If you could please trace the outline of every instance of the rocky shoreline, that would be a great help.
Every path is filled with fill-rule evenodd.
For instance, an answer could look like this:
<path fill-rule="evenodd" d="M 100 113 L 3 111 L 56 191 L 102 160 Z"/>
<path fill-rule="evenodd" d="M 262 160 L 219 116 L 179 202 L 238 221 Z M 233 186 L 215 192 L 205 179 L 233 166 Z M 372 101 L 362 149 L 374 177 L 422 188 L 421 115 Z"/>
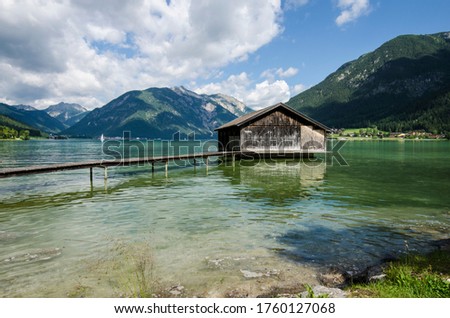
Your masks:
<path fill-rule="evenodd" d="M 311 286 L 311 291 L 307 291 L 305 284 L 294 284 L 282 286 L 272 286 L 266 292 L 255 296 L 259 298 L 283 297 L 287 298 L 298 297 L 310 297 L 312 292 L 315 297 L 319 297 L 323 295 L 330 298 L 344 298 L 351 295 L 344 289 L 355 284 L 365 284 L 376 281 L 382 280 L 386 277 L 385 270 L 391 263 L 400 259 L 397 257 L 389 257 L 381 260 L 376 264 L 368 266 L 362 270 L 341 268 L 333 266 L 318 274 L 317 280 L 319 284 Z M 436 250 L 450 251 L 450 239 L 441 239 L 432 244 Z M 241 294 L 237 290 L 224 296 L 228 297 L 253 297 L 249 295 Z M 244 276 L 250 273 L 243 272 Z M 261 277 L 265 275 L 257 275 L 257 277 Z M 255 278 L 253 274 L 250 278 Z"/>
<path fill-rule="evenodd" d="M 313 287 L 312 289 L 315 295 L 323 295 L 325 294 L 332 298 L 338 298 L 347 297 L 348 293 L 343 289 L 354 284 L 365 284 L 379 280 L 383 280 L 386 276 L 384 272 L 391 262 L 399 260 L 393 257 L 383 259 L 377 264 L 367 267 L 363 270 L 360 271 L 356 270 L 346 270 L 341 268 L 335 267 L 330 268 L 329 270 L 319 275 L 319 280 L 321 284 Z M 442 240 L 435 241 L 433 245 L 437 250 L 450 251 L 450 239 L 440 239 Z M 305 291 L 301 295 L 305 298 Z"/>

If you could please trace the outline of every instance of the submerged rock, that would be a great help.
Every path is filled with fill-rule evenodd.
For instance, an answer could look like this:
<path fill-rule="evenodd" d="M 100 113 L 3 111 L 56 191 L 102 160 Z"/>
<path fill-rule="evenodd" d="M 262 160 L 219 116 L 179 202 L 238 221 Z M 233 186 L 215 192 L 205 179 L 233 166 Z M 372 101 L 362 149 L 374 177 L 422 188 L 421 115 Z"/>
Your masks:
<path fill-rule="evenodd" d="M 40 261 L 49 260 L 58 256 L 62 254 L 62 249 L 60 248 L 51 248 L 49 249 L 42 249 L 22 254 L 11 256 L 3 260 L 3 262 L 29 262 Z"/>
<path fill-rule="evenodd" d="M 212 269 L 232 269 L 240 266 L 241 265 L 246 264 L 250 262 L 254 262 L 256 260 L 255 257 L 233 257 L 227 256 L 229 257 L 211 259 L 207 257 L 205 259 L 206 263 L 207 261 L 207 266 Z"/>
<path fill-rule="evenodd" d="M 246 270 L 242 270 L 242 268 L 240 271 L 246 279 L 247 278 L 258 278 L 264 276 L 264 274 L 262 273 L 254 272 Z"/>
<path fill-rule="evenodd" d="M 241 269 L 240 271 L 246 279 L 247 278 L 252 278 L 269 277 L 275 275 L 279 275 L 280 272 L 277 270 L 276 269 L 270 270 L 263 272 L 255 272 Z"/>
<path fill-rule="evenodd" d="M 4 231 L 0 231 L 0 241 L 3 240 L 7 240 L 16 238 L 16 235 L 12 233 L 9 233 Z"/>
<path fill-rule="evenodd" d="M 354 268 L 350 269 L 342 269 L 335 267 L 330 268 L 327 272 L 319 274 L 319 281 L 325 286 L 329 287 L 342 288 L 349 285 L 361 283 L 365 284 L 371 281 L 380 280 L 385 278 L 384 271 L 388 265 L 391 259 L 386 259 L 380 264 L 369 266 L 363 269 Z"/>
<path fill-rule="evenodd" d="M 177 285 L 173 286 L 168 290 L 169 294 L 173 295 L 174 296 L 179 296 L 183 293 L 185 288 L 183 287 L 185 286 L 180 285 Z"/>
<path fill-rule="evenodd" d="M 345 286 L 348 277 L 346 276 L 344 272 L 335 268 L 331 268 L 328 272 L 319 274 L 319 281 L 324 285 L 328 287 L 332 287 Z"/>

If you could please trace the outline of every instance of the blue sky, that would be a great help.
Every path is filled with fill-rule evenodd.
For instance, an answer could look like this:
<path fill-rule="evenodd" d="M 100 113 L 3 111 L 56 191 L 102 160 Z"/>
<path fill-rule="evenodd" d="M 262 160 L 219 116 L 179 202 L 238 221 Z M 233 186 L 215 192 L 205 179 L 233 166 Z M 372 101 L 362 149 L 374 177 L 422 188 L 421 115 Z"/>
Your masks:
<path fill-rule="evenodd" d="M 294 76 L 282 79 L 289 85 L 291 92 L 291 97 L 295 95 L 292 88 L 297 85 L 304 89 L 311 87 L 319 82 L 346 62 L 356 59 L 363 54 L 374 50 L 385 42 L 397 36 L 405 34 L 430 34 L 439 32 L 450 31 L 450 1 L 409 1 L 395 0 L 367 1 L 369 9 L 354 20 L 337 26 L 336 19 L 341 12 L 336 5 L 338 1 L 311 0 L 292 10 L 284 10 L 282 21 L 283 30 L 280 35 L 251 55 L 248 61 L 240 63 L 234 63 L 225 68 L 223 77 L 242 72 L 247 72 L 254 81 L 261 81 L 261 74 L 268 69 L 284 69 L 293 68 L 299 71 Z"/>
<path fill-rule="evenodd" d="M 284 68 L 291 66 L 297 67 L 299 72 L 295 79 L 308 85 L 316 84 L 329 74 L 343 64 L 377 48 L 385 42 L 399 35 L 406 34 L 428 34 L 446 31 L 450 31 L 450 1 L 421 1 L 414 0 L 408 1 L 394 0 L 370 1 L 370 11 L 353 21 L 341 26 L 336 25 L 335 20 L 339 13 L 338 9 L 332 5 L 334 1 L 312 0 L 308 4 L 293 11 L 286 12 L 284 22 L 285 31 L 269 45 L 261 50 L 264 54 L 264 61 L 269 63 L 271 55 L 276 56 L 276 61 Z M 276 54 L 278 46 L 281 50 Z"/>
<path fill-rule="evenodd" d="M 225 93 L 237 98 L 254 108 L 264 107 L 289 98 L 318 83 L 343 64 L 377 48 L 386 41 L 403 34 L 426 34 L 450 31 L 450 0 L 411 1 L 405 0 L 205 0 L 137 0 L 133 1 L 111 0 L 64 0 L 60 1 L 36 0 L 0 1 L 0 102 L 11 104 L 26 104 L 41 108 L 61 101 L 78 103 L 88 108 L 99 107 L 129 90 L 182 85 L 199 93 Z"/>

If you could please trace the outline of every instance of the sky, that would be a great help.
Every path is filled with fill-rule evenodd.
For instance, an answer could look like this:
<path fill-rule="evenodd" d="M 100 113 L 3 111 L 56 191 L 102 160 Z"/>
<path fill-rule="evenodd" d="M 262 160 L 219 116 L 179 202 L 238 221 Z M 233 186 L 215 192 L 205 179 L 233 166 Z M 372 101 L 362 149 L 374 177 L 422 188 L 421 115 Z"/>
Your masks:
<path fill-rule="evenodd" d="M 0 0 L 0 102 L 10 104 L 27 104 L 41 109 L 60 102 L 77 103 L 89 109 L 100 107 L 128 91 L 157 87 L 183 86 L 198 93 L 221 93 L 233 96 L 256 110 L 286 100 L 317 84 L 343 64 L 375 49 L 388 40 L 403 34 L 428 34 L 450 31 L 450 1 L 444 0 L 135 0 L 54 0 Z"/>

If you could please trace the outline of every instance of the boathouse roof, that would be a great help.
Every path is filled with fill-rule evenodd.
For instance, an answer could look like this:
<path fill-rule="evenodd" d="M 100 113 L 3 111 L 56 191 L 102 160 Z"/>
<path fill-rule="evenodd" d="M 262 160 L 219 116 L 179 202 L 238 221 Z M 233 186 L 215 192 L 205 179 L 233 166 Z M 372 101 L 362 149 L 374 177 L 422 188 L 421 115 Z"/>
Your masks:
<path fill-rule="evenodd" d="M 327 131 L 331 131 L 330 128 L 315 120 L 297 111 L 283 103 L 277 103 L 277 104 L 246 114 L 227 123 L 214 130 L 219 130 L 236 126 L 237 127 L 245 126 L 249 122 L 256 120 L 275 110 L 280 109 L 284 110 L 291 114 L 292 116 L 301 118 L 301 119 L 310 123 L 314 126 L 318 127 Z"/>

